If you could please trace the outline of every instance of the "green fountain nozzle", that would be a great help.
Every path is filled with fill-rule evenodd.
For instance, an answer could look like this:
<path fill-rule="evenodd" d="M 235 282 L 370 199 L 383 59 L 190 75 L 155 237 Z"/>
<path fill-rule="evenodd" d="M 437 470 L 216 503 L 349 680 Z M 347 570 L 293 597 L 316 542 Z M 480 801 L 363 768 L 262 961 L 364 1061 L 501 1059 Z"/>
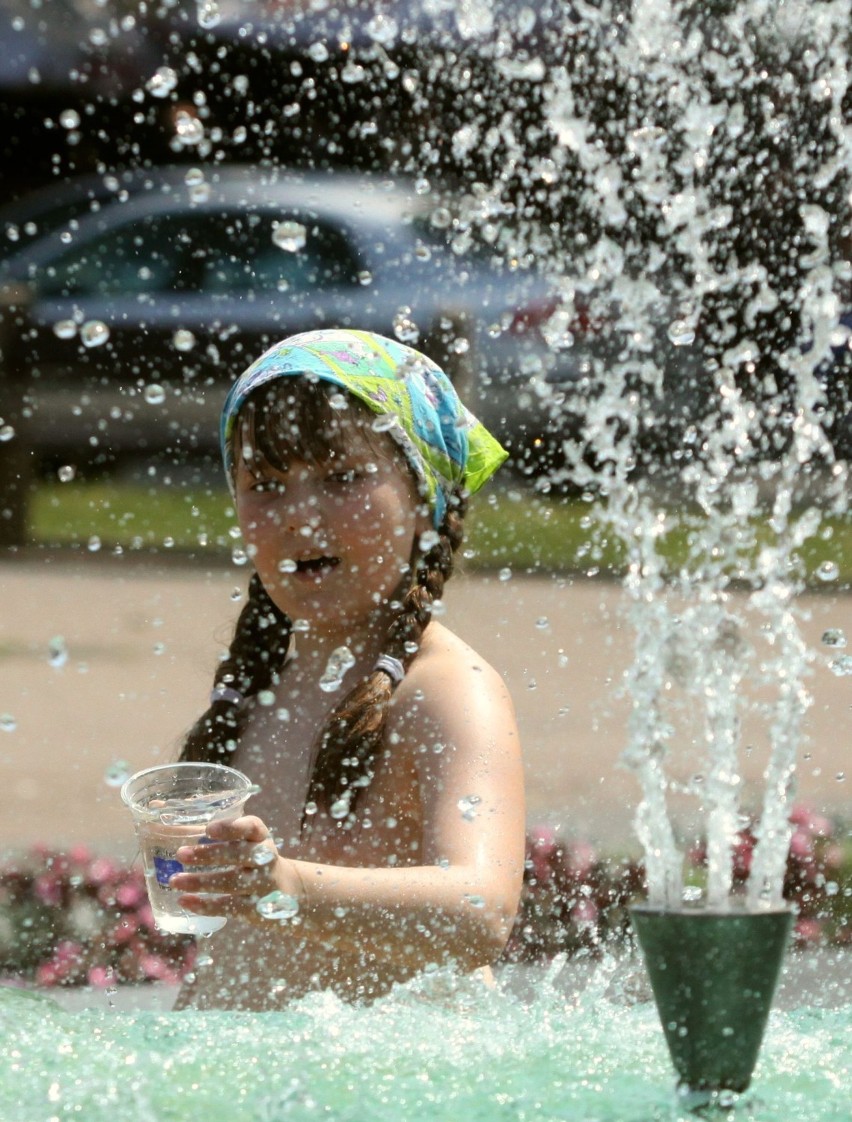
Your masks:
<path fill-rule="evenodd" d="M 656 1004 L 678 1080 L 679 1092 L 693 1094 L 696 1104 L 719 1092 L 742 1093 L 749 1085 L 765 1030 L 794 914 L 788 907 L 754 912 L 733 905 L 728 911 L 689 906 L 675 911 L 640 904 L 629 911 L 648 970 Z"/>

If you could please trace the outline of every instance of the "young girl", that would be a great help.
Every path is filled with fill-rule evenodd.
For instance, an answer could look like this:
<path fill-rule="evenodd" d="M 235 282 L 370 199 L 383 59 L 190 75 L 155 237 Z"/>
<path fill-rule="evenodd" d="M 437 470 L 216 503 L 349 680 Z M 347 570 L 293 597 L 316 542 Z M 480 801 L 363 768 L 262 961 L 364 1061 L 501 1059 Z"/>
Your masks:
<path fill-rule="evenodd" d="M 461 404 L 447 377 L 425 355 L 366 331 L 327 330 L 298 335 L 271 348 L 238 379 L 226 399 L 221 427 L 224 461 L 242 535 L 255 569 L 227 656 L 217 668 L 210 707 L 189 733 L 181 759 L 225 762 L 247 773 L 259 788 L 247 816 L 209 826 L 210 844 L 186 847 L 177 853 L 186 870 L 170 879 L 184 907 L 197 913 L 232 917 L 203 947 L 203 963 L 179 997 L 178 1007 L 270 1010 L 313 989 L 330 989 L 349 999 L 371 998 L 433 964 L 471 971 L 495 961 L 505 943 L 518 905 L 524 858 L 523 777 L 513 707 L 501 678 L 480 656 L 434 618 L 461 539 L 467 493 L 477 490 L 506 457 L 503 449 Z"/>

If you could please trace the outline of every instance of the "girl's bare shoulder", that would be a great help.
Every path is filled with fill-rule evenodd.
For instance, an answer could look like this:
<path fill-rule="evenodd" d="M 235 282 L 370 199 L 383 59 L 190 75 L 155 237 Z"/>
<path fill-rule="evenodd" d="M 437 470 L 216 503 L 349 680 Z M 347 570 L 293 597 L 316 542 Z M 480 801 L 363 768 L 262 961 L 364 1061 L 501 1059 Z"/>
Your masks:
<path fill-rule="evenodd" d="M 395 692 L 391 718 L 393 722 L 406 723 L 410 735 L 412 725 L 437 726 L 451 734 L 460 721 L 469 729 L 471 720 L 477 716 L 490 728 L 495 720 L 514 724 L 514 711 L 508 690 L 500 674 L 487 660 L 449 629 L 433 620 L 424 634 L 421 650 L 413 661 L 404 680 Z"/>

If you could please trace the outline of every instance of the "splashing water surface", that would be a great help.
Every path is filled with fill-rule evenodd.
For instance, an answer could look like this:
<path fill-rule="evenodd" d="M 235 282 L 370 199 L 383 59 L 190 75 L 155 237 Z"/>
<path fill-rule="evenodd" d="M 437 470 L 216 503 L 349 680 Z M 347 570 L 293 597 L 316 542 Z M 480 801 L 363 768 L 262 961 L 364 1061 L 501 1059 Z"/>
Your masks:
<path fill-rule="evenodd" d="M 598 1122 L 673 1122 L 683 1116 L 674 1096 L 668 1057 L 652 1004 L 606 994 L 610 974 L 604 967 L 579 996 L 567 997 L 545 979 L 537 981 L 535 998 L 527 1004 L 503 985 L 492 991 L 434 975 L 364 1009 L 345 1006 L 329 995 L 315 995 L 278 1014 L 66 1012 L 49 1000 L 13 990 L 0 991 L 0 1015 L 5 1043 L 0 1084 L 0 1112 L 5 1122 L 28 1122 L 74 1116 L 94 1122 L 184 1119 L 305 1120 L 328 1118 L 349 1122 L 392 1120 L 525 1120 L 580 1119 Z M 848 1086 L 852 1016 L 849 1009 L 773 1013 L 759 1068 L 760 1088 L 735 1111 L 739 1122 L 831 1122 L 849 1117 L 842 1086 Z"/>

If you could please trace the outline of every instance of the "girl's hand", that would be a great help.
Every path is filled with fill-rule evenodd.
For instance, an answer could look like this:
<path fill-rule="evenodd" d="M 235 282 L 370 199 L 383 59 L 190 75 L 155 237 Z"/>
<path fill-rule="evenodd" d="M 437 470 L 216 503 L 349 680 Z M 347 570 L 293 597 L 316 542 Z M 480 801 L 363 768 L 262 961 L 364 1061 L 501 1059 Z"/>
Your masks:
<path fill-rule="evenodd" d="M 270 919 L 281 919 L 297 913 L 302 894 L 301 883 L 291 863 L 279 855 L 266 824 L 253 815 L 231 820 L 210 822 L 207 832 L 210 843 L 181 847 L 175 857 L 187 868 L 170 878 L 169 887 L 182 893 L 179 904 L 186 909 L 200 915 L 238 916 L 259 924 L 268 923 Z"/>

